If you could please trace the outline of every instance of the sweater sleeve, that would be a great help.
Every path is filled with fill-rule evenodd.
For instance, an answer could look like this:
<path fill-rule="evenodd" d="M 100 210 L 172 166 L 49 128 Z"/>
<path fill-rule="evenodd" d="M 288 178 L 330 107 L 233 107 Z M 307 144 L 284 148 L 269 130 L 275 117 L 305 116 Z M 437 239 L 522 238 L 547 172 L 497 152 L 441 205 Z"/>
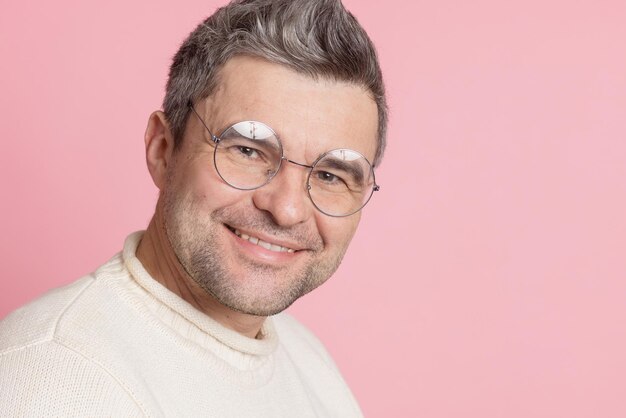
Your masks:
<path fill-rule="evenodd" d="M 33 344 L 0 353 L 0 411 L 8 416 L 23 417 L 106 417 L 134 417 L 145 416 L 129 392 L 112 376 L 101 367 L 78 353 L 53 340 Z"/>

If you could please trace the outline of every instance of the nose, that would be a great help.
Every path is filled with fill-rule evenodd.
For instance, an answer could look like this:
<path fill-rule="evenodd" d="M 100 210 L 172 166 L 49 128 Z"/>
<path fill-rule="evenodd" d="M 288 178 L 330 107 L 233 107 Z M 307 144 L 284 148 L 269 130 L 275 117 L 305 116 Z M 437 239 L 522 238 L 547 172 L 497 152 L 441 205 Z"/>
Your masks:
<path fill-rule="evenodd" d="M 304 222 L 312 215 L 314 208 L 308 196 L 306 181 L 308 173 L 307 169 L 291 163 L 287 160 L 285 160 L 276 176 L 267 184 L 256 190 L 253 195 L 253 202 L 258 209 L 266 211 L 271 215 L 277 225 L 288 227 Z"/>

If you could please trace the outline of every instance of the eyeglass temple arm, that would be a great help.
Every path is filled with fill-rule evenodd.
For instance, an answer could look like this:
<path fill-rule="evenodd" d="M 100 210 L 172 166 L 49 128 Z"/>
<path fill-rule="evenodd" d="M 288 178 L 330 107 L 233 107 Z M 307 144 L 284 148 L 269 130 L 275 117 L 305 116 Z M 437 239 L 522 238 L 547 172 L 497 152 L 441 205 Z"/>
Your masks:
<path fill-rule="evenodd" d="M 192 111 L 197 117 L 208 132 L 213 142 L 215 143 L 219 142 L 220 138 L 215 135 L 214 135 L 210 129 L 206 124 L 202 118 L 195 109 L 192 102 L 190 101 L 189 100 L 188 105 Z"/>
<path fill-rule="evenodd" d="M 374 184 L 373 191 L 375 192 L 380 191 L 380 185 L 376 184 L 376 180 L 374 178 Z M 376 167 L 375 165 L 372 165 L 372 171 L 374 171 Z"/>

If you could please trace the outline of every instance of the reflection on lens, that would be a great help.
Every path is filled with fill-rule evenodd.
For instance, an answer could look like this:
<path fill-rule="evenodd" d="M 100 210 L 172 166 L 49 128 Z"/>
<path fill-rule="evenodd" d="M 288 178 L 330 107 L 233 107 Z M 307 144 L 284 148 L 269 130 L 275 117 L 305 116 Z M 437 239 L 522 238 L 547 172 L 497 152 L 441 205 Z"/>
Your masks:
<path fill-rule="evenodd" d="M 214 159 L 216 168 L 222 179 L 230 185 L 238 189 L 249 190 L 257 188 L 267 183 L 277 171 L 280 165 L 282 153 L 281 145 L 271 128 L 259 122 L 245 121 L 236 124 L 229 128 L 220 136 L 220 140 L 215 149 Z"/>

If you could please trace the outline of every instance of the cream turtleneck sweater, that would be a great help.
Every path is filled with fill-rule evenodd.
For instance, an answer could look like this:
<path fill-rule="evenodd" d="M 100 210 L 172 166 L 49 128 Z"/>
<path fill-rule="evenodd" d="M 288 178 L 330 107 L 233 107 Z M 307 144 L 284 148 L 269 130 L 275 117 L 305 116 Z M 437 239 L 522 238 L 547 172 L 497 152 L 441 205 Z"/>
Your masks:
<path fill-rule="evenodd" d="M 280 314 L 265 320 L 260 339 L 251 339 L 224 327 L 196 309 L 153 279 L 134 255 L 142 233 L 134 233 L 127 238 L 123 250 L 95 272 L 65 287 L 54 290 L 14 312 L 0 322 L 0 409 L 2 416 L 58 416 L 239 417 L 361 417 L 359 407 L 327 352 L 310 332 L 288 315 Z"/>

